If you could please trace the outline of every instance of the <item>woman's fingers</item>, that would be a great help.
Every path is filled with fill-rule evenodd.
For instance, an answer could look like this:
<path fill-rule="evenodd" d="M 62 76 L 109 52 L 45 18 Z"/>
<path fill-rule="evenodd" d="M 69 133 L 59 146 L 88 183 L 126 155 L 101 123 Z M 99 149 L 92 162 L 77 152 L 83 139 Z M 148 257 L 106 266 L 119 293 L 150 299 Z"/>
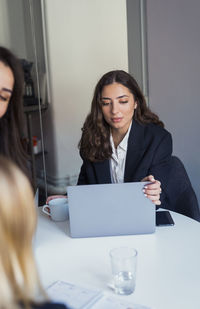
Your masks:
<path fill-rule="evenodd" d="M 160 204 L 161 206 L 161 201 L 159 200 L 155 200 L 157 201 L 152 201 L 154 204 L 159 206 Z M 150 200 L 151 200 L 151 199 L 150 198 Z"/>
<path fill-rule="evenodd" d="M 53 196 L 49 196 L 46 201 L 46 205 L 47 204 L 51 201 L 50 200 L 58 198 L 64 198 L 67 196 L 63 195 L 51 195 Z"/>
<path fill-rule="evenodd" d="M 155 180 L 153 175 L 150 175 L 146 177 L 141 181 L 151 181 L 151 183 L 146 185 L 145 186 L 143 190 L 144 193 L 146 197 L 148 197 L 155 205 L 159 205 L 161 204 L 160 199 L 160 195 L 162 191 L 161 189 L 161 185 L 160 181 L 156 180 Z"/>
<path fill-rule="evenodd" d="M 145 196 L 151 200 L 155 205 L 161 205 L 160 196 L 160 194 L 156 195 L 145 194 Z"/>
<path fill-rule="evenodd" d="M 143 191 L 145 194 L 150 195 L 160 195 L 161 193 L 161 188 L 154 188 L 156 189 L 152 188 L 154 189 L 148 188 L 144 188 Z"/>
<path fill-rule="evenodd" d="M 145 181 L 149 181 L 154 182 L 155 180 L 154 176 L 153 175 L 149 175 L 145 177 L 140 181 L 144 182 Z"/>

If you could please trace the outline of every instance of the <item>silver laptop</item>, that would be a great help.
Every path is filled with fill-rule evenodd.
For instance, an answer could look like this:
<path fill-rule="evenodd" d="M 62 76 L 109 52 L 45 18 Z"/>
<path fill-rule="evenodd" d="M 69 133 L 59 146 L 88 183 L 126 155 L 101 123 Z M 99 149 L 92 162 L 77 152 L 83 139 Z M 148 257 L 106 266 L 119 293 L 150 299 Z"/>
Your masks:
<path fill-rule="evenodd" d="M 69 186 L 67 190 L 68 194 L 69 215 L 70 223 L 70 229 L 71 237 L 88 237 L 109 236 L 143 234 L 151 233 L 155 232 L 155 206 L 143 193 L 144 182 L 135 182 L 133 183 L 111 184 L 90 185 L 74 186 Z"/>

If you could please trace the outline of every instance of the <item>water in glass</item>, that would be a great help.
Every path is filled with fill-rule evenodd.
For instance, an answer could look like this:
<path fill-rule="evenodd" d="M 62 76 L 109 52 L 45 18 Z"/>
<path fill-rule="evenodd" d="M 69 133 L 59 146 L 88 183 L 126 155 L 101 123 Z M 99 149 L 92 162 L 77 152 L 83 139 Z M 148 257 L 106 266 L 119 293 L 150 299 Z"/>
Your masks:
<path fill-rule="evenodd" d="M 135 279 L 132 273 L 130 272 L 124 271 L 122 271 L 120 272 L 113 277 L 114 281 L 115 291 L 117 294 L 121 294 L 126 295 L 133 293 L 133 292 L 135 288 Z"/>

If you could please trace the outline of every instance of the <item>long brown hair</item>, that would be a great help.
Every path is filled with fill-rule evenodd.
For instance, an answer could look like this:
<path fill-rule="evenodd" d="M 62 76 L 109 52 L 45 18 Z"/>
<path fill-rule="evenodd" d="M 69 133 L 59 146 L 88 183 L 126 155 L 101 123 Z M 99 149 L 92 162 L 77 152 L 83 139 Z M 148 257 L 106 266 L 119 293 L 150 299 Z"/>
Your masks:
<path fill-rule="evenodd" d="M 16 58 L 14 54 L 6 48 L 0 46 L 0 62 L 9 67 L 14 75 L 14 85 L 12 94 L 9 102 L 8 107 L 6 112 L 0 120 L 0 153 L 13 160 L 22 170 L 29 177 L 28 164 L 28 157 L 24 149 L 21 138 L 23 133 L 24 117 L 22 100 L 23 92 L 23 72 L 22 67 L 20 61 Z"/>
<path fill-rule="evenodd" d="M 102 77 L 97 84 L 95 89 L 90 112 L 86 119 L 82 129 L 82 135 L 81 139 L 79 143 L 80 154 L 82 158 L 94 162 L 102 161 L 111 157 L 112 153 L 112 149 L 110 143 L 110 127 L 104 119 L 102 111 L 101 98 L 101 94 L 104 86 L 109 85 L 115 82 L 121 84 L 127 88 L 133 95 L 136 102 L 137 100 L 137 107 L 135 111 L 133 116 L 134 120 L 139 123 L 144 124 L 153 123 L 164 127 L 163 123 L 156 114 L 152 113 L 150 109 L 148 108 L 143 94 L 138 85 L 136 81 L 131 75 L 124 71 L 120 70 L 114 70 L 116 71 L 111 71 L 102 76 Z"/>

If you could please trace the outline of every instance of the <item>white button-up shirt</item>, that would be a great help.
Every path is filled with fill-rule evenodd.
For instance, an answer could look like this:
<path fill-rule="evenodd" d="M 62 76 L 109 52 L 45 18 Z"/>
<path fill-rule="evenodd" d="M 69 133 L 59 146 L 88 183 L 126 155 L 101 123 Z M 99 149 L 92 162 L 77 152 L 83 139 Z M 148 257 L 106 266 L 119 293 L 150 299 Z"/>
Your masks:
<path fill-rule="evenodd" d="M 111 133 L 110 138 L 110 139 L 112 150 L 112 156 L 110 160 L 110 166 L 111 182 L 114 183 L 123 183 L 124 181 L 124 175 L 126 158 L 128 142 L 129 135 L 132 123 L 131 123 L 127 132 L 123 139 L 117 147 L 118 148 L 115 148 L 113 138 Z"/>

